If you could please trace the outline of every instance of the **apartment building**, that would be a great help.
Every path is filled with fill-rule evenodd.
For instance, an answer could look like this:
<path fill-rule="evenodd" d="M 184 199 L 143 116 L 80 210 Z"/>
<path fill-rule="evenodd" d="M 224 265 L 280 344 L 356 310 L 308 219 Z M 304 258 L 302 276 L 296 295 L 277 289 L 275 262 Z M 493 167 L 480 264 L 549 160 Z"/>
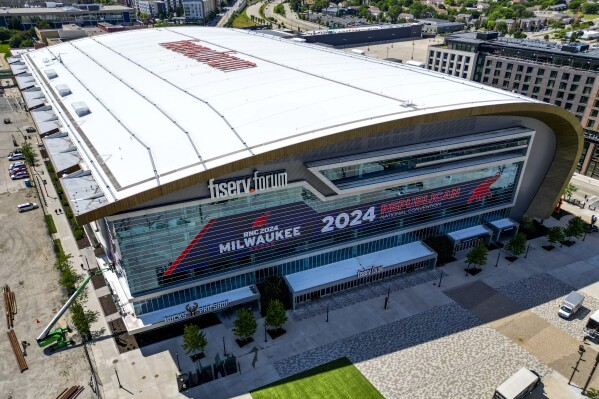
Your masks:
<path fill-rule="evenodd" d="M 586 137 L 583 153 L 578 165 L 578 172 L 599 179 L 599 50 L 583 43 L 558 43 L 539 40 L 503 38 L 494 32 L 457 33 L 447 37 L 443 45 L 430 46 L 426 65 L 428 69 L 471 80 L 526 96 L 561 107 L 571 112 L 582 124 Z"/>

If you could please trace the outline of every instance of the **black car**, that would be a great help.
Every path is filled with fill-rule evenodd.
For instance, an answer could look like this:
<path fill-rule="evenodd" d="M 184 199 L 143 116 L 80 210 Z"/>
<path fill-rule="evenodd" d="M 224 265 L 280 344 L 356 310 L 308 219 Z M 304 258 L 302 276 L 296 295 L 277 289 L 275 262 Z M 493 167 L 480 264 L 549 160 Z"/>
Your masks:
<path fill-rule="evenodd" d="M 33 127 L 27 127 L 26 130 L 27 133 L 31 133 L 36 132 L 36 129 Z"/>
<path fill-rule="evenodd" d="M 4 124 L 10 124 L 11 122 L 12 121 L 8 118 L 4 118 Z"/>

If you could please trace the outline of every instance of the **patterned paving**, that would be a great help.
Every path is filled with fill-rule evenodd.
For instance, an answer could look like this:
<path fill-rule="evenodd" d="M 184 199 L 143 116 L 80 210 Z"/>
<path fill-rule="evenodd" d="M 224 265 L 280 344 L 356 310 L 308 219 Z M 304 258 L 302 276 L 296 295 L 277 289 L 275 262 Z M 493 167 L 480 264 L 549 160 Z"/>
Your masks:
<path fill-rule="evenodd" d="M 441 271 L 437 269 L 421 271 L 408 276 L 403 275 L 395 276 L 385 280 L 372 283 L 322 298 L 318 301 L 301 305 L 293 311 L 289 312 L 289 316 L 296 321 L 300 321 L 326 312 L 328 306 L 330 311 L 352 305 L 379 296 L 386 295 L 389 289 L 394 292 L 424 283 L 439 279 Z"/>
<path fill-rule="evenodd" d="M 576 289 L 548 274 L 545 273 L 537 275 L 497 288 L 498 291 L 530 310 L 556 327 L 577 339 L 582 340 L 584 336 L 583 329 L 585 327 L 589 317 L 595 310 L 599 309 L 599 300 L 589 295 L 585 295 L 586 297 L 582 307 L 573 318 L 566 320 L 559 317 L 557 313 L 559 305 L 566 295 Z"/>
<path fill-rule="evenodd" d="M 449 397 L 472 398 L 491 397 L 496 386 L 519 368 L 525 366 L 536 370 L 542 375 L 548 374 L 550 369 L 533 356 L 496 331 L 483 325 L 480 320 L 458 305 L 454 303 L 436 307 L 424 312 L 341 340 L 277 362 L 273 365 L 280 376 L 285 377 L 346 355 L 386 398 L 445 398 Z"/>

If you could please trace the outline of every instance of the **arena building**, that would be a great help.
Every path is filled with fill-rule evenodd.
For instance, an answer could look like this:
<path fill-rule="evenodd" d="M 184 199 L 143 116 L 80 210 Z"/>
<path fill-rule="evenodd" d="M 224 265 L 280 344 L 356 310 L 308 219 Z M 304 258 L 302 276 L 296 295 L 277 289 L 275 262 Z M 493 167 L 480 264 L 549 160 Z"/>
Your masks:
<path fill-rule="evenodd" d="M 283 276 L 295 306 L 361 284 L 435 266 L 436 253 L 422 241 L 435 236 L 449 236 L 456 252 L 467 250 L 477 243 L 501 240 L 513 234 L 523 214 L 541 219 L 549 216 L 578 161 L 583 141 L 580 123 L 566 110 L 511 93 L 430 71 L 253 32 L 213 28 L 183 27 L 124 32 L 73 41 L 31 52 L 11 61 L 27 81 L 34 80 L 45 98 L 45 106 L 36 109 L 47 151 L 77 220 L 93 231 L 113 272 L 105 274 L 114 293 L 119 296 L 123 318 L 130 333 L 142 332 L 210 312 L 255 304 L 261 293 L 255 286 L 270 276 Z"/>

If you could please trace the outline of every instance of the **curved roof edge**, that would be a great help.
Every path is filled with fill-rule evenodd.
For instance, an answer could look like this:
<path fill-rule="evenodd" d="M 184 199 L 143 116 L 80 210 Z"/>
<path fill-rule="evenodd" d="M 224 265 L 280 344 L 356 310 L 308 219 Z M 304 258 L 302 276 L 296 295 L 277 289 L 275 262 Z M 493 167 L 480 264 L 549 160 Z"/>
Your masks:
<path fill-rule="evenodd" d="M 460 118 L 483 116 L 518 116 L 534 118 L 546 124 L 556 135 L 556 153 L 545 177 L 526 212 L 529 216 L 543 219 L 549 217 L 573 174 L 582 150 L 584 139 L 582 127 L 576 118 L 566 110 L 550 104 L 532 103 L 518 103 L 487 105 L 456 109 L 414 116 L 350 130 L 277 149 L 233 162 L 177 180 L 112 203 L 76 217 L 78 223 L 83 224 L 124 211 L 149 201 L 200 183 L 258 165 L 277 160 L 284 157 L 320 147 L 336 144 L 347 140 L 381 133 L 394 129 L 406 128 L 420 124 L 447 121 Z"/>

